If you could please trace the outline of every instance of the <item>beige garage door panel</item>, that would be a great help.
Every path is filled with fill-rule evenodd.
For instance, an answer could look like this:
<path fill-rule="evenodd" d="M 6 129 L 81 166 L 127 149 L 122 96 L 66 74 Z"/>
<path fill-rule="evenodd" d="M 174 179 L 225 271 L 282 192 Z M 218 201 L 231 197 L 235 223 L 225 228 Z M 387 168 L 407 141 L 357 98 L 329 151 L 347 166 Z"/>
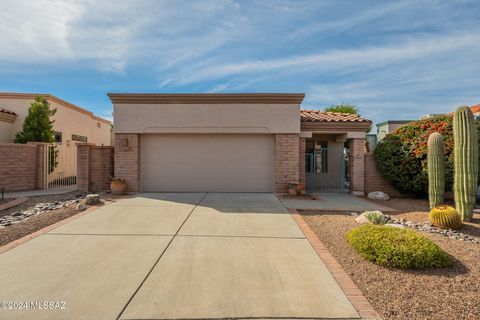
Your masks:
<path fill-rule="evenodd" d="M 141 138 L 142 143 L 141 148 L 142 152 L 141 159 L 142 181 L 144 191 L 201 191 L 224 192 L 272 192 L 274 188 L 274 135 L 238 134 L 223 135 L 205 134 L 144 134 Z"/>

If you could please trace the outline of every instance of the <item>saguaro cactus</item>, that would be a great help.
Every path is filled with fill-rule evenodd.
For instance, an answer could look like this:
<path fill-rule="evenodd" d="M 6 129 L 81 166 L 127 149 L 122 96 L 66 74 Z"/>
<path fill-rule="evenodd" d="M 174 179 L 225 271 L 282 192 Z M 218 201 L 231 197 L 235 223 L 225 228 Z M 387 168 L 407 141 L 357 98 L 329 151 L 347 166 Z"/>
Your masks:
<path fill-rule="evenodd" d="M 430 208 L 433 208 L 444 203 L 445 181 L 445 157 L 443 136 L 438 133 L 432 133 L 428 139 L 428 170 L 429 186 L 428 184 Z"/>
<path fill-rule="evenodd" d="M 473 115 L 471 109 L 465 105 L 457 109 L 454 115 L 453 125 L 454 135 L 454 193 L 456 208 L 464 221 L 471 221 L 473 214 L 473 210 L 476 198 L 478 175 L 478 135 Z"/>

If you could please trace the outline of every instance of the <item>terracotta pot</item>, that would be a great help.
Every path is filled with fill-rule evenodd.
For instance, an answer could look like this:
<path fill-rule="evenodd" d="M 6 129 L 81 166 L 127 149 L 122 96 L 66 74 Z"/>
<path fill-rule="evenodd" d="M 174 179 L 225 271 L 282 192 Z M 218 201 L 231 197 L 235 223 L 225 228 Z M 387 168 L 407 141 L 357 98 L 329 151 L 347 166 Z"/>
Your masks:
<path fill-rule="evenodd" d="M 303 183 L 298 183 L 296 187 L 297 192 L 301 193 L 300 194 L 304 192 L 305 190 L 305 184 Z"/>
<path fill-rule="evenodd" d="M 116 195 L 120 195 L 125 194 L 127 187 L 126 183 L 125 182 L 115 181 L 111 181 L 110 187 L 112 194 Z"/>

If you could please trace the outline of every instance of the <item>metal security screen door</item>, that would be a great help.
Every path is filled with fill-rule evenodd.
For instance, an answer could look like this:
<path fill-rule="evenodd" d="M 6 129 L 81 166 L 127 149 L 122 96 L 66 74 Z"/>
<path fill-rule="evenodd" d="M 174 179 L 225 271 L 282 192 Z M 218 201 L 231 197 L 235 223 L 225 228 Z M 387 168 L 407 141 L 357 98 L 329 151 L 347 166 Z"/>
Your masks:
<path fill-rule="evenodd" d="M 342 148 L 320 148 L 311 153 L 307 153 L 305 156 L 306 186 L 307 191 L 312 193 L 317 192 L 345 192 L 348 188 L 345 171 L 345 165 L 346 151 Z"/>
<path fill-rule="evenodd" d="M 53 144 L 46 146 L 44 155 L 45 173 L 45 189 L 59 189 L 76 190 L 77 184 L 77 172 L 76 149 L 76 144 L 71 145 Z"/>

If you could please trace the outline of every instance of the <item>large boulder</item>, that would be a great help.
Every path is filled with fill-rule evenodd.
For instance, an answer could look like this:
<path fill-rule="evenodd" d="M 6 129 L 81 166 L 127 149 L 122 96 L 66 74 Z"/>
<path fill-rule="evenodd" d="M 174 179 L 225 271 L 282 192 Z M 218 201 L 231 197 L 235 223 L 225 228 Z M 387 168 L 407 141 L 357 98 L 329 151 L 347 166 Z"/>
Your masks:
<path fill-rule="evenodd" d="M 374 191 L 376 192 L 372 192 L 368 193 L 368 198 L 375 200 L 385 200 L 385 201 L 390 199 L 390 196 L 387 194 L 383 192 L 379 191 Z"/>
<path fill-rule="evenodd" d="M 90 205 L 99 204 L 100 202 L 100 195 L 98 194 L 88 194 L 85 198 L 85 204 Z"/>
<path fill-rule="evenodd" d="M 76 206 L 76 210 L 79 211 L 83 211 L 87 208 L 85 204 L 83 203 L 78 203 Z"/>

